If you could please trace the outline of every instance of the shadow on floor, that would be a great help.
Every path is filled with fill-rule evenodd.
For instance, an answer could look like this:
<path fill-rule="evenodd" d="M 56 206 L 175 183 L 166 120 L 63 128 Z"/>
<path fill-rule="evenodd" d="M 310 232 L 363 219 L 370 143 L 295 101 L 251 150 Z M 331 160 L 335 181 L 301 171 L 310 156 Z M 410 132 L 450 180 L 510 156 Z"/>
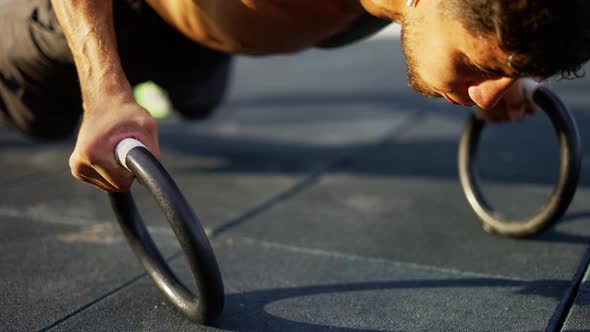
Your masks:
<path fill-rule="evenodd" d="M 364 329 L 344 328 L 291 320 L 270 314 L 264 308 L 274 302 L 287 299 L 314 295 L 366 291 L 378 291 L 396 289 L 462 288 L 487 287 L 502 287 L 519 288 L 514 293 L 526 296 L 539 296 L 551 298 L 560 301 L 565 291 L 570 285 L 571 281 L 557 280 L 523 281 L 489 278 L 477 278 L 465 279 L 420 280 L 388 281 L 338 284 L 264 290 L 226 295 L 226 307 L 220 320 L 214 326 L 226 329 L 238 329 L 242 331 L 259 331 L 262 325 L 271 330 L 324 331 L 368 331 Z"/>

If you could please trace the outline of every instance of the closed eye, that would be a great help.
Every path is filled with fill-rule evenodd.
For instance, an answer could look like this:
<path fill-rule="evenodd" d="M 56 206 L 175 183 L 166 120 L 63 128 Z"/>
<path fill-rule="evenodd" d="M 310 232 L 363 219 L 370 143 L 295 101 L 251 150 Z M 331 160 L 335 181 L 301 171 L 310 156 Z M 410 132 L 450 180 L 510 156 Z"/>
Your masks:
<path fill-rule="evenodd" d="M 482 76 L 486 78 L 493 78 L 502 77 L 505 75 L 504 74 L 501 70 L 497 69 L 489 68 L 481 66 L 477 66 L 477 65 L 472 63 L 468 63 L 467 66 L 474 72 L 478 73 Z"/>

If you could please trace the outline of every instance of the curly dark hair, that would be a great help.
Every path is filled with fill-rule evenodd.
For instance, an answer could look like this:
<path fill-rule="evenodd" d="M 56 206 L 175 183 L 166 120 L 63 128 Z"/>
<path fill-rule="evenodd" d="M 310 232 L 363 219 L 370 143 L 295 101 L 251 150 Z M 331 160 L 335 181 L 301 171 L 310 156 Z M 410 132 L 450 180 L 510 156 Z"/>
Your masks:
<path fill-rule="evenodd" d="M 538 76 L 546 78 L 560 73 L 563 78 L 577 78 L 585 75 L 582 67 L 590 58 L 590 0 L 448 0 L 442 2 L 440 9 L 452 19 L 456 19 L 469 31 L 476 35 L 491 35 L 496 37 L 500 47 L 510 58 L 509 64 L 519 76 Z"/>

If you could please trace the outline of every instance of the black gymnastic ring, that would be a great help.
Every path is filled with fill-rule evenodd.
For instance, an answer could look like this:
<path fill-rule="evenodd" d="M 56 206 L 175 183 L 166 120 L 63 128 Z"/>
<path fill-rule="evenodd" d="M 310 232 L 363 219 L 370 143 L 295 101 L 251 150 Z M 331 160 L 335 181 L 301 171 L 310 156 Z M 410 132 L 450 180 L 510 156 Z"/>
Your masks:
<path fill-rule="evenodd" d="M 460 181 L 467 199 L 472 208 L 482 223 L 483 229 L 488 232 L 511 237 L 525 237 L 533 235 L 546 229 L 562 217 L 572 200 L 577 188 L 581 165 L 581 147 L 580 138 L 576 123 L 570 111 L 553 91 L 543 86 L 538 86 L 532 94 L 532 99 L 549 117 L 557 134 L 560 145 L 560 168 L 559 177 L 551 196 L 543 207 L 533 217 L 523 220 L 509 220 L 496 213 L 481 193 L 475 163 L 480 135 L 485 123 L 477 114 L 472 114 L 468 120 L 460 141 L 458 159 Z"/>
<path fill-rule="evenodd" d="M 221 275 L 215 256 L 201 224 L 172 178 L 154 156 L 144 147 L 137 147 L 130 150 L 126 158 L 127 167 L 153 196 L 161 208 L 176 236 L 187 259 L 197 285 L 199 296 L 194 295 L 174 274 L 159 251 L 148 232 L 136 207 L 131 192 L 115 192 L 109 194 L 112 206 L 126 239 L 146 271 L 159 289 L 178 310 L 189 319 L 198 323 L 206 323 L 215 320 L 221 313 L 224 303 L 224 290 Z"/>

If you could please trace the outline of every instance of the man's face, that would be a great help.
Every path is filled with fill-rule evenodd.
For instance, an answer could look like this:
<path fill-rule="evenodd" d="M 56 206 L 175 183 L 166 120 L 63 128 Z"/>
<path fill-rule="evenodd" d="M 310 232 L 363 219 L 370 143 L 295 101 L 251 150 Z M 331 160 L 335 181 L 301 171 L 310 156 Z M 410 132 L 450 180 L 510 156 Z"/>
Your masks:
<path fill-rule="evenodd" d="M 414 6 L 406 8 L 405 18 L 402 23 L 402 45 L 408 68 L 408 76 L 410 84 L 417 92 L 423 95 L 433 97 L 443 97 L 451 103 L 469 105 L 476 104 L 485 109 L 493 107 L 515 80 L 511 77 L 511 69 L 508 64 L 508 57 L 498 46 L 497 42 L 493 36 L 475 36 L 470 33 L 457 21 L 449 17 L 445 17 L 439 7 L 439 0 L 421 0 Z"/>

